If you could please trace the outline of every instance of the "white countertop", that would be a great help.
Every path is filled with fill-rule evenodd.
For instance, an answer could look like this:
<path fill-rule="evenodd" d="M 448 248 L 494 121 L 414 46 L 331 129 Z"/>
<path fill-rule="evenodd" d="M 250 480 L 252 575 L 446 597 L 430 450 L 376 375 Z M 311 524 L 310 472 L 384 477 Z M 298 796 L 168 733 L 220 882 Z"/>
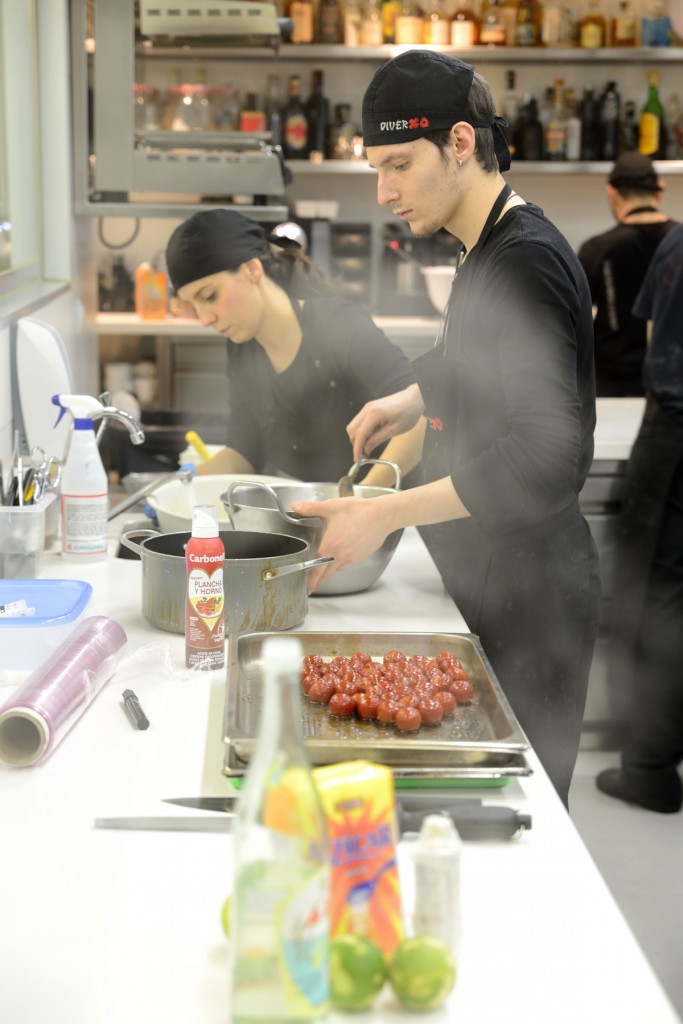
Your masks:
<path fill-rule="evenodd" d="M 9 1024 L 227 1024 L 227 945 L 218 922 L 221 904 L 230 887 L 231 839 L 227 834 L 114 832 L 93 829 L 93 819 L 104 816 L 183 813 L 182 809 L 161 803 L 161 798 L 224 793 L 222 734 L 224 672 L 191 676 L 183 670 L 183 638 L 149 628 L 140 615 L 141 563 L 113 558 L 80 570 L 49 554 L 43 576 L 90 579 L 95 589 L 87 614 L 109 614 L 125 628 L 134 658 L 127 660 L 44 765 L 15 769 L 0 764 L 0 903 L 3 926 L 0 930 L 0 1021 Z M 505 803 L 532 814 L 533 828 L 514 842 L 465 842 L 462 860 L 463 937 L 457 986 L 445 1007 L 424 1017 L 398 1010 L 387 987 L 372 1011 L 354 1015 L 331 1014 L 330 1024 L 397 1024 L 416 1020 L 519 1024 L 675 1024 L 677 1017 L 532 751 L 533 775 L 513 780 L 504 788 L 473 791 L 491 803 Z M 358 630 L 455 631 L 467 628 L 446 594 L 417 533 L 408 529 L 379 585 L 362 595 L 312 599 L 303 630 Z M 133 687 L 152 725 L 146 732 L 133 730 L 121 706 L 121 690 Z M 10 696 L 7 674 L 0 674 L 0 699 Z"/>

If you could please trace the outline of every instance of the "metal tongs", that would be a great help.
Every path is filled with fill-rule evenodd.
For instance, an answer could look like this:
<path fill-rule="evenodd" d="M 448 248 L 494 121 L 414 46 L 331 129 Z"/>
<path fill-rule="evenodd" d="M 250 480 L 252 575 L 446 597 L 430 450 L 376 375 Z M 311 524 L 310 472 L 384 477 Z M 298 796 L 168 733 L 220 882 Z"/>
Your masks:
<path fill-rule="evenodd" d="M 399 490 L 401 486 L 402 474 L 398 465 L 388 460 L 370 458 L 366 456 L 361 456 L 350 468 L 347 474 L 341 477 L 338 482 L 338 493 L 340 498 L 354 497 L 354 481 L 361 467 L 370 464 L 387 465 L 393 469 L 396 478 L 395 485 L 395 489 Z"/>

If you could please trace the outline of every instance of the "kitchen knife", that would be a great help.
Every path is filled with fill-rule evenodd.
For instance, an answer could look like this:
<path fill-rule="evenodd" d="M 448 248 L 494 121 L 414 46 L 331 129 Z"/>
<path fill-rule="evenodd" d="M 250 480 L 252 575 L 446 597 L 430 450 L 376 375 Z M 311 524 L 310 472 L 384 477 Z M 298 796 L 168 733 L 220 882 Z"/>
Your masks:
<path fill-rule="evenodd" d="M 231 832 L 233 828 L 234 815 L 230 814 L 217 817 L 152 816 L 103 818 L 95 819 L 94 825 L 96 828 L 130 830 L 221 832 Z"/>
<path fill-rule="evenodd" d="M 442 813 L 450 816 L 463 840 L 508 840 L 516 837 L 525 829 L 531 829 L 531 815 L 521 814 L 512 808 L 502 805 L 485 805 L 478 798 L 440 798 L 435 794 L 426 802 L 418 796 L 407 796 L 397 800 L 397 819 L 400 833 L 419 831 L 423 820 L 429 814 Z M 164 802 L 201 809 L 234 813 L 236 797 L 195 797 L 168 799 Z"/>

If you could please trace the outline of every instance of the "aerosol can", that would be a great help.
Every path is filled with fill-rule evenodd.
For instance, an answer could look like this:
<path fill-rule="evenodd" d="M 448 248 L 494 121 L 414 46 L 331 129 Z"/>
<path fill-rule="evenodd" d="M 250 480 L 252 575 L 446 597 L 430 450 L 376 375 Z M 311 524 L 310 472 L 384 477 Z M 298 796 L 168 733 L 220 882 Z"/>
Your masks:
<path fill-rule="evenodd" d="M 103 560 L 107 556 L 108 520 L 108 482 L 97 444 L 92 417 L 104 411 L 100 401 L 90 396 L 74 395 L 54 395 L 51 402 L 60 408 L 57 424 L 68 409 L 73 418 L 73 428 L 61 480 L 61 549 L 63 557 L 83 563 Z"/>

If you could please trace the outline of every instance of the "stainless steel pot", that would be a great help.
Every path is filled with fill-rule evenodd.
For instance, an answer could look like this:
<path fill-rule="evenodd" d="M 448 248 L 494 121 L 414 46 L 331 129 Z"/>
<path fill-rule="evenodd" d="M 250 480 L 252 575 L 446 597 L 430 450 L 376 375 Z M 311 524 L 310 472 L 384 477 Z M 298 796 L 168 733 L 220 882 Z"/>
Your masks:
<path fill-rule="evenodd" d="M 328 558 L 308 558 L 310 546 L 306 541 L 288 536 L 266 533 L 234 531 L 220 534 L 226 549 L 224 576 L 226 633 L 242 633 L 269 630 L 278 631 L 296 627 L 304 621 L 308 606 L 306 570 L 332 560 Z M 184 633 L 186 578 L 185 549 L 192 533 L 161 534 L 151 530 L 131 530 L 121 536 L 121 543 L 140 557 L 142 564 L 142 614 L 150 624 L 160 629 L 176 633 Z M 135 538 L 145 537 L 139 544 Z"/>
<path fill-rule="evenodd" d="M 312 554 L 316 556 L 325 528 L 325 521 L 319 517 L 304 517 L 291 512 L 291 503 L 297 501 L 321 501 L 339 497 L 337 483 L 322 483 L 288 482 L 267 484 L 255 481 L 249 484 L 233 481 L 221 498 L 233 530 L 254 531 L 275 534 L 286 534 L 308 541 Z M 356 593 L 368 589 L 378 580 L 388 564 L 402 535 L 403 530 L 397 530 L 388 536 L 382 546 L 366 559 L 332 574 L 317 590 L 315 594 L 332 595 Z M 354 485 L 354 496 L 368 498 L 394 493 L 394 488 L 360 485 Z M 384 460 L 367 460 L 391 466 L 396 474 L 396 488 L 400 488 L 401 476 L 398 467 Z"/>

